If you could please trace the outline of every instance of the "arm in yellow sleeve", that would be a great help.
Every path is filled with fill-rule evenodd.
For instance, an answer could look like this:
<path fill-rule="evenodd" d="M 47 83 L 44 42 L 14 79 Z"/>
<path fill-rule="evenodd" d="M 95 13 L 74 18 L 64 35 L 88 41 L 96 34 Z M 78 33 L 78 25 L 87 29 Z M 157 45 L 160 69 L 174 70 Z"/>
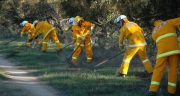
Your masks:
<path fill-rule="evenodd" d="M 84 33 L 83 36 L 85 36 L 91 33 L 91 30 L 92 32 L 95 26 L 96 25 L 90 22 L 87 21 L 83 23 L 83 26 L 85 26 L 85 29 L 83 33 Z"/>
<path fill-rule="evenodd" d="M 119 45 L 120 49 L 124 49 L 124 44 L 123 46 L 124 38 L 124 31 L 120 31 L 119 41 Z"/>
<path fill-rule="evenodd" d="M 40 35 L 42 33 L 39 32 L 41 27 L 41 23 L 38 23 L 35 29 L 32 33 L 32 38 L 33 38 Z"/>
<path fill-rule="evenodd" d="M 80 27 L 76 26 L 72 26 L 72 36 L 73 42 L 77 42 L 76 41 L 78 37 L 78 35 L 77 37 L 79 30 L 80 32 Z"/>
<path fill-rule="evenodd" d="M 144 32 L 142 28 L 141 27 L 141 32 L 143 35 L 144 37 Z"/>
<path fill-rule="evenodd" d="M 26 26 L 24 26 L 20 34 L 22 38 L 23 35 L 27 30 Z"/>
<path fill-rule="evenodd" d="M 179 26 L 180 24 L 180 17 L 178 18 L 167 20 L 167 22 L 169 22 L 175 26 Z"/>
<path fill-rule="evenodd" d="M 77 38 L 76 36 L 76 32 L 74 30 L 72 33 L 72 39 L 73 43 L 75 43 Z"/>
<path fill-rule="evenodd" d="M 90 35 L 90 30 L 85 30 L 85 33 L 83 35 L 85 38 L 89 33 Z"/>

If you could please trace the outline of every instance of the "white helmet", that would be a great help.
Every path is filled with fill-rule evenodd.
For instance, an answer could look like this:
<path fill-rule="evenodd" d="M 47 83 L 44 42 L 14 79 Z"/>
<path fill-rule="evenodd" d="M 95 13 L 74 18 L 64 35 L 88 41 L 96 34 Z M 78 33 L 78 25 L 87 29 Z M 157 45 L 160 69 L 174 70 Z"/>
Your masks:
<path fill-rule="evenodd" d="M 114 23 L 118 23 L 119 22 L 123 19 L 128 18 L 124 15 L 121 15 L 117 17 L 114 21 Z"/>
<path fill-rule="evenodd" d="M 36 19 L 33 23 L 34 28 L 39 21 L 37 20 Z"/>
<path fill-rule="evenodd" d="M 65 23 L 68 24 L 72 24 L 74 21 L 74 17 L 72 17 Z"/>
<path fill-rule="evenodd" d="M 24 26 L 28 21 L 24 20 L 24 21 L 20 23 L 20 26 Z"/>

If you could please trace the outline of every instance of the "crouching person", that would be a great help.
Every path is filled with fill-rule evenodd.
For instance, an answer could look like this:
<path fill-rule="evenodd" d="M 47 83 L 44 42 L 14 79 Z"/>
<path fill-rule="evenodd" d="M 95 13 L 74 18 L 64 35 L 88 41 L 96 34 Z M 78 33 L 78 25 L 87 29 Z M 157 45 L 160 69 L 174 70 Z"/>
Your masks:
<path fill-rule="evenodd" d="M 33 33 L 35 29 L 34 25 L 29 22 L 25 20 L 19 24 L 22 26 L 23 26 L 21 33 L 20 37 L 21 35 L 21 38 L 24 34 L 25 33 L 29 34 L 28 35 L 27 41 L 28 39 L 27 46 L 30 47 L 31 46 L 31 42 L 29 40 L 33 37 Z M 34 39 L 36 39 L 36 43 L 39 44 L 40 44 L 40 39 L 36 38 Z"/>
<path fill-rule="evenodd" d="M 37 20 L 36 24 L 33 24 L 37 26 L 36 27 L 33 33 L 34 33 L 32 38 L 31 37 L 31 41 L 34 37 L 35 38 L 42 34 L 43 35 L 42 44 L 42 51 L 45 52 L 46 52 L 47 48 L 47 43 L 48 45 L 49 38 L 53 38 L 52 39 L 56 44 L 57 48 L 58 47 L 56 51 L 59 52 L 60 52 L 60 51 L 62 47 L 60 42 L 57 36 L 56 32 L 56 28 L 54 27 L 46 21 L 44 21 L 38 22 Z"/>

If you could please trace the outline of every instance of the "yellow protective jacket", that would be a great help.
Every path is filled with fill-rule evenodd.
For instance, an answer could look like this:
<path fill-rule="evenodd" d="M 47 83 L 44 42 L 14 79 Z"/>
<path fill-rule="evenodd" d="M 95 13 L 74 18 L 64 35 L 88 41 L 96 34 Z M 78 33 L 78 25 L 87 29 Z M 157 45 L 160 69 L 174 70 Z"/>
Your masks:
<path fill-rule="evenodd" d="M 91 39 L 90 40 L 91 36 L 90 31 L 91 33 L 90 28 L 95 26 L 96 25 L 90 22 L 86 21 L 83 20 L 81 24 L 81 30 L 79 35 L 81 36 L 85 36 L 86 40 L 84 41 L 88 42 L 92 42 L 90 41 Z"/>
<path fill-rule="evenodd" d="M 33 36 L 34 37 L 38 35 L 43 34 L 43 41 L 49 33 L 53 30 L 55 30 L 55 27 L 54 27 L 46 21 L 41 21 L 43 22 L 39 22 L 36 27 L 33 33 L 34 33 Z"/>
<path fill-rule="evenodd" d="M 174 19 L 170 19 L 166 21 L 160 21 L 160 20 L 155 22 L 154 26 L 155 26 L 152 32 L 152 38 L 156 43 L 157 49 L 158 47 L 157 57 L 156 57 L 157 59 L 163 57 L 175 54 L 180 54 L 180 48 L 178 43 L 178 39 L 176 33 L 176 29 L 180 24 L 180 18 L 176 18 Z"/>
<path fill-rule="evenodd" d="M 74 44 L 76 42 L 77 38 L 76 34 L 77 35 L 80 34 L 81 27 L 77 25 L 73 25 L 72 28 L 72 37 Z"/>
<path fill-rule="evenodd" d="M 29 23 L 26 23 L 23 28 L 21 32 L 22 36 L 25 32 L 28 32 L 28 35 L 32 36 L 34 29 L 35 31 L 35 26 L 34 28 L 33 24 Z"/>
<path fill-rule="evenodd" d="M 143 35 L 144 31 L 143 33 L 142 27 L 141 29 L 137 24 L 133 22 L 125 21 L 125 22 L 121 29 L 120 29 L 119 44 L 119 45 L 122 49 L 124 40 L 125 37 L 127 39 L 129 43 L 128 47 L 134 47 L 145 46 L 146 44 L 146 42 Z"/>
<path fill-rule="evenodd" d="M 82 42 L 83 44 L 81 37 L 85 36 L 84 37 L 86 38 L 84 42 L 86 43 L 90 43 L 91 41 L 90 36 L 91 38 L 90 33 L 90 29 L 93 25 L 94 26 L 96 25 L 92 23 L 87 21 L 82 20 L 82 21 L 80 26 L 75 26 L 75 24 L 73 30 L 74 30 L 73 34 L 73 38 L 76 38 L 76 42 L 78 43 L 78 46 L 80 42 L 82 44 L 83 47 L 84 43 L 83 45 Z"/>

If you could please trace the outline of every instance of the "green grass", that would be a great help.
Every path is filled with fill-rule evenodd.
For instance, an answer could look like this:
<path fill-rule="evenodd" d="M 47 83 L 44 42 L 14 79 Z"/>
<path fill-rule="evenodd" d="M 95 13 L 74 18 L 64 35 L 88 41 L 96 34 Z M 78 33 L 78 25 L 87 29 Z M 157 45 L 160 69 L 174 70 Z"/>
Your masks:
<path fill-rule="evenodd" d="M 8 78 L 7 79 L 6 74 L 4 70 L 0 68 L 0 81 L 3 80 L 7 80 Z"/>
<path fill-rule="evenodd" d="M 82 71 L 81 71 L 70 73 L 60 73 L 44 75 L 44 79 L 48 81 L 51 81 L 51 83 L 54 87 L 56 84 L 61 85 L 56 87 L 59 89 L 66 89 L 66 93 L 68 93 L 74 96 L 80 96 L 78 95 L 89 96 L 100 96 L 98 95 L 107 96 L 130 96 L 130 94 L 128 92 L 135 95 L 136 96 L 141 96 L 145 93 L 137 92 L 136 88 L 138 87 L 140 87 L 138 88 L 145 92 L 147 91 L 143 88 L 147 86 L 146 82 L 141 80 L 142 79 L 137 78 L 134 76 L 128 77 L 124 79 L 115 77 L 114 74 L 109 75 L 107 74 L 101 74 L 100 70 L 95 72 L 84 70 Z M 133 86 L 136 85 L 138 86 Z"/>
<path fill-rule="evenodd" d="M 48 82 L 48 84 L 52 86 L 58 90 L 69 96 L 143 96 L 148 91 L 150 82 L 150 78 L 146 78 L 148 77 L 140 60 L 135 56 L 132 61 L 126 78 L 119 78 L 115 76 L 116 72 L 119 68 L 123 55 L 118 56 L 101 66 L 96 69 L 92 67 L 100 62 L 120 52 L 118 47 L 112 50 L 108 49 L 104 49 L 96 47 L 93 48 L 94 56 L 92 64 L 85 63 L 86 59 L 84 49 L 78 60 L 78 64 L 83 64 L 83 68 L 75 68 L 71 67 L 71 65 L 66 62 L 67 58 L 71 55 L 73 51 L 73 47 L 68 47 L 61 52 L 60 56 L 56 55 L 54 48 L 56 48 L 54 43 L 48 45 L 48 49 L 46 53 L 42 53 L 41 50 L 29 48 L 25 47 L 27 46 L 22 46 L 17 48 L 18 43 L 19 45 L 24 44 L 21 41 L 13 42 L 6 46 L 0 46 L 1 53 L 3 53 L 6 57 L 8 59 L 14 62 L 18 65 L 24 66 L 32 74 L 39 77 L 42 80 Z M 167 84 L 166 79 L 163 79 L 163 84 L 159 87 L 163 90 L 166 90 L 166 86 Z"/>

